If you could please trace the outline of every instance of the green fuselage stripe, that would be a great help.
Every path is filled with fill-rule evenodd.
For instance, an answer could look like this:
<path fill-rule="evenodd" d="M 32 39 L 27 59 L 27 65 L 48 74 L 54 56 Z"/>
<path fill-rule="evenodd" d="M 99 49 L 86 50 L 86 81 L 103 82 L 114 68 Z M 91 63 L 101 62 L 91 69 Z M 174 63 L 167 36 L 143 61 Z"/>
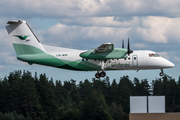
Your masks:
<path fill-rule="evenodd" d="M 40 54 L 45 53 L 45 52 L 35 47 L 28 45 L 21 44 L 17 44 L 13 43 L 13 46 L 17 54 L 18 55 L 31 54 Z"/>
<path fill-rule="evenodd" d="M 37 64 L 49 66 L 60 68 L 72 70 L 80 70 L 84 71 L 85 70 L 90 71 L 98 69 L 101 67 L 95 64 L 85 62 L 87 61 L 82 61 L 82 59 L 77 60 L 73 61 L 58 59 L 58 58 L 43 51 L 35 47 L 29 45 L 19 44 L 13 44 L 14 47 L 16 51 L 17 55 L 17 59 L 22 60 L 20 61 L 28 62 L 30 65 L 34 63 Z"/>
<path fill-rule="evenodd" d="M 32 63 L 39 64 L 49 66 L 60 68 L 62 68 L 72 70 L 78 70 L 85 71 L 83 70 L 91 71 L 95 70 L 100 69 L 100 67 L 94 64 L 90 63 L 87 64 L 87 62 L 81 60 L 71 61 L 65 60 L 61 60 L 51 55 L 45 53 L 43 54 L 34 54 L 22 55 L 18 55 L 17 57 L 18 59 L 29 63 L 30 64 L 34 64 Z"/>

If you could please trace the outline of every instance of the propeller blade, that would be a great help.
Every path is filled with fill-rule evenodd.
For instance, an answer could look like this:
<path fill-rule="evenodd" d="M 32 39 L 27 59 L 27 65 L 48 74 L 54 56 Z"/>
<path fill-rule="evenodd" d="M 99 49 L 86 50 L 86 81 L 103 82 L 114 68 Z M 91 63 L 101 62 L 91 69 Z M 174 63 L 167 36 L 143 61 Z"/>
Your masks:
<path fill-rule="evenodd" d="M 122 48 L 124 48 L 124 38 L 122 41 Z"/>
<path fill-rule="evenodd" d="M 129 37 L 128 39 L 128 49 L 127 47 L 128 51 L 127 52 L 129 56 L 131 53 L 133 53 L 132 49 L 131 51 L 130 48 Z"/>
<path fill-rule="evenodd" d="M 128 37 L 128 48 L 127 48 L 129 52 L 130 48 L 129 39 Z"/>

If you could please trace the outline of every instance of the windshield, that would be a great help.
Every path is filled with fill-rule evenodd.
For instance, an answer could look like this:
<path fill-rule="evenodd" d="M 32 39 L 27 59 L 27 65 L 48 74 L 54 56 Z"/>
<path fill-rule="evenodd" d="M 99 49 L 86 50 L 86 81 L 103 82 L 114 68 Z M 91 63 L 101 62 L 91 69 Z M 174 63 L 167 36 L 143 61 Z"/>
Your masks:
<path fill-rule="evenodd" d="M 160 57 L 160 55 L 152 53 L 153 54 L 149 54 L 149 57 Z"/>

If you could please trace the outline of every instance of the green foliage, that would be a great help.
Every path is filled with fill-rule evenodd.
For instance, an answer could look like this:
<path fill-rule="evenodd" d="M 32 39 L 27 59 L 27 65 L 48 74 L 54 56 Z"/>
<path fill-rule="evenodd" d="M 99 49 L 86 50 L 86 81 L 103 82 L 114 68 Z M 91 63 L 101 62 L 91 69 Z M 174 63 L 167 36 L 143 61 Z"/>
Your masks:
<path fill-rule="evenodd" d="M 153 95 L 163 95 L 167 98 L 165 99 L 166 104 L 165 109 L 166 107 L 166 112 L 171 112 L 175 111 L 175 103 L 176 105 L 180 105 L 180 100 L 179 102 L 180 97 L 178 92 L 180 91 L 179 84 L 179 80 L 177 83 L 174 81 L 176 80 L 171 77 L 167 75 L 166 75 L 163 77 L 152 81 Z M 175 100 L 179 100 L 176 103 L 175 102 Z"/>
<path fill-rule="evenodd" d="M 147 79 L 140 80 L 136 77 L 132 82 L 127 75 L 120 78 L 119 82 L 116 82 L 115 78 L 110 84 L 110 79 L 108 76 L 102 79 L 97 79 L 93 78 L 92 81 L 87 80 L 80 81 L 78 85 L 76 84 L 76 80 L 64 81 L 63 83 L 59 80 L 54 81 L 51 77 L 50 81 L 45 74 L 41 74 L 38 76 L 36 72 L 33 78 L 32 74 L 28 71 L 24 71 L 18 70 L 19 71 L 10 72 L 8 76 L 0 80 L 0 119 L 5 120 L 128 120 L 129 108 L 129 96 L 165 95 L 166 99 L 166 112 L 171 112 L 173 111 L 180 112 L 180 108 L 175 105 L 180 105 L 180 79 L 176 82 L 171 76 L 165 75 L 164 77 L 153 80 L 151 84 L 148 83 Z"/>
<path fill-rule="evenodd" d="M 17 112 L 9 112 L 11 113 L 8 112 L 4 114 L 0 112 L 0 120 L 25 120 L 24 116 L 23 115 L 19 115 L 15 113 Z"/>

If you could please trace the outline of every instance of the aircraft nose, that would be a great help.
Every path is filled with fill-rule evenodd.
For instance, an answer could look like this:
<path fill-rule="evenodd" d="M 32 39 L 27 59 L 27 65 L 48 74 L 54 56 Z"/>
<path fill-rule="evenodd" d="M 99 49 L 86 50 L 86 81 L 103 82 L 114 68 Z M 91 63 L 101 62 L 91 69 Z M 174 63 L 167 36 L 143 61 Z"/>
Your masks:
<path fill-rule="evenodd" d="M 171 68 L 175 66 L 173 63 L 168 60 L 166 60 L 165 64 L 165 68 Z"/>
<path fill-rule="evenodd" d="M 168 62 L 168 67 L 171 68 L 175 66 L 172 62 L 168 61 L 169 63 Z"/>

